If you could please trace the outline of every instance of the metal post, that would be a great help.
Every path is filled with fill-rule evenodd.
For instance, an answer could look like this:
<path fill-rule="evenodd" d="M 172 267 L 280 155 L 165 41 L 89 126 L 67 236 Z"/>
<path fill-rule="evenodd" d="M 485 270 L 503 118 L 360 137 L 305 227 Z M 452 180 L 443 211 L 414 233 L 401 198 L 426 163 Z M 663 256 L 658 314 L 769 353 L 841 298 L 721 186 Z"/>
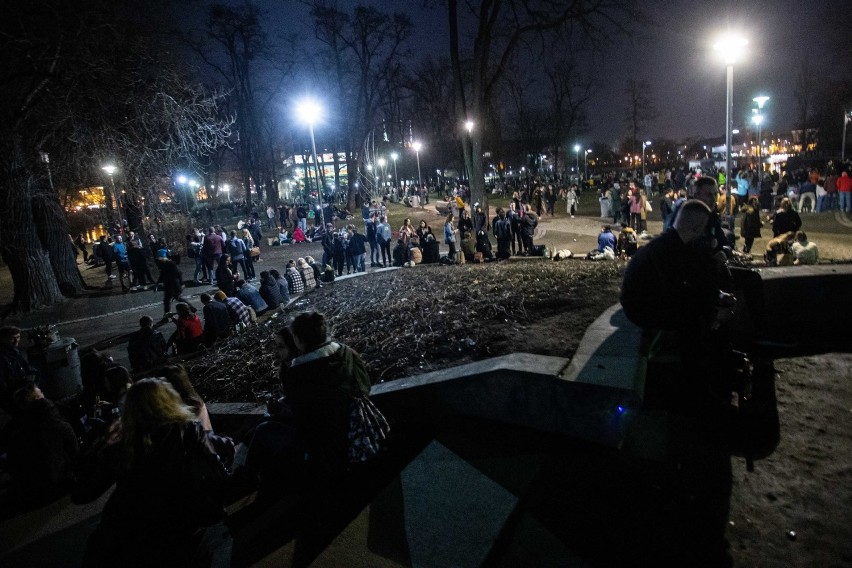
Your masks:
<path fill-rule="evenodd" d="M 846 134 L 847 126 L 850 121 L 850 112 L 844 110 L 844 121 L 842 141 L 841 159 L 841 163 L 845 163 Z"/>
<path fill-rule="evenodd" d="M 320 214 L 321 228 L 324 232 L 326 226 L 324 218 L 323 197 L 322 186 L 321 188 L 320 180 L 321 180 L 319 167 L 316 147 L 313 127 L 312 122 L 309 126 L 309 129 L 311 138 L 314 161 L 316 176 L 320 209 Z"/>
<path fill-rule="evenodd" d="M 418 174 L 418 182 L 419 180 L 418 193 L 421 187 L 422 189 L 422 179 L 420 166 L 419 157 L 419 150 L 417 150 L 416 153 L 417 162 Z"/>
<path fill-rule="evenodd" d="M 762 154 L 762 142 L 761 138 L 762 118 L 762 113 L 761 118 L 758 124 L 758 163 L 759 167 L 758 178 L 759 186 L 762 182 L 763 173 Z"/>
<path fill-rule="evenodd" d="M 726 103 L 726 128 L 725 128 L 726 142 L 726 216 L 730 216 L 731 206 L 731 191 L 732 169 L 732 122 L 733 100 L 733 65 L 728 63 L 727 68 Z"/>

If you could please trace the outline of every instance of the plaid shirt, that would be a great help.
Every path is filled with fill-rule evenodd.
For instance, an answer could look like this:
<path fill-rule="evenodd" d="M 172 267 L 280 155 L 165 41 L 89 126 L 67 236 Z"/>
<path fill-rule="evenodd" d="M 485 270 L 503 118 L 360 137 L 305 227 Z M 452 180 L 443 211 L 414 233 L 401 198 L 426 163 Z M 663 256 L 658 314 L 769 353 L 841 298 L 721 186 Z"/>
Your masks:
<path fill-rule="evenodd" d="M 223 302 L 226 306 L 231 319 L 234 324 L 241 322 L 248 325 L 251 321 L 251 317 L 249 308 L 238 299 L 233 297 L 227 297 Z"/>

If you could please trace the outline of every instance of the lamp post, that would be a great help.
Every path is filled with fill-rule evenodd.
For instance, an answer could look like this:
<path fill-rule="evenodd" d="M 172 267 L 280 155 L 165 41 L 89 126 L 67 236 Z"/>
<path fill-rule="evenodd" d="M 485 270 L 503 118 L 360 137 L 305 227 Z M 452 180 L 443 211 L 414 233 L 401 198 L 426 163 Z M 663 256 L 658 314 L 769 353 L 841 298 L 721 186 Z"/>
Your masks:
<path fill-rule="evenodd" d="M 844 121 L 842 141 L 841 159 L 841 163 L 845 162 L 846 133 L 848 123 L 852 120 L 852 112 L 844 111 Z"/>
<path fill-rule="evenodd" d="M 644 177 L 646 172 L 645 161 L 645 153 L 646 147 L 650 146 L 652 143 L 649 139 L 648 141 L 644 141 L 642 145 L 642 166 L 643 184 L 644 182 Z"/>
<path fill-rule="evenodd" d="M 387 163 L 384 157 L 380 157 L 377 159 L 377 163 L 380 169 L 381 169 L 380 178 L 382 181 L 382 188 L 386 183 L 386 165 Z"/>
<path fill-rule="evenodd" d="M 731 191 L 732 147 L 732 125 L 733 103 L 733 66 L 739 56 L 748 42 L 744 37 L 730 33 L 723 37 L 713 46 L 715 50 L 722 53 L 726 67 L 726 123 L 725 127 L 726 143 L 726 211 L 730 212 Z"/>
<path fill-rule="evenodd" d="M 764 169 L 762 161 L 762 149 L 761 126 L 764 118 L 762 111 L 764 106 L 771 97 L 765 96 L 758 96 L 753 98 L 753 101 L 757 103 L 758 107 L 758 114 L 754 116 L 752 120 L 758 125 L 758 160 L 760 168 L 758 175 L 758 180 L 759 184 L 762 183 L 763 171 Z"/>
<path fill-rule="evenodd" d="M 584 177 L 587 181 L 588 179 L 588 169 L 587 158 L 588 154 L 592 152 L 592 150 L 587 148 L 584 152 Z"/>
<path fill-rule="evenodd" d="M 416 140 L 412 145 L 412 147 L 416 153 L 418 174 L 418 181 L 419 185 L 418 188 L 418 192 L 422 187 L 422 180 L 420 166 L 419 157 L 419 153 L 422 148 L 422 143 Z"/>
<path fill-rule="evenodd" d="M 396 152 L 391 152 L 390 156 L 393 162 L 394 168 L 394 183 L 396 187 L 399 187 L 397 167 L 397 160 L 399 156 L 400 155 Z"/>
<path fill-rule="evenodd" d="M 117 220 L 120 226 L 121 222 L 121 218 L 120 205 L 114 182 L 114 174 L 117 169 L 116 166 L 110 164 L 102 167 L 102 170 L 108 174 L 111 184 L 111 188 L 112 194 L 110 199 L 113 204 L 113 211 L 114 215 L 117 215 Z"/>
<path fill-rule="evenodd" d="M 575 143 L 574 147 L 576 160 L 576 168 L 578 179 L 578 186 L 579 184 L 579 157 L 580 145 Z"/>
<path fill-rule="evenodd" d="M 321 187 L 321 179 L 315 140 L 313 125 L 320 117 L 322 111 L 317 103 L 309 99 L 299 102 L 297 108 L 297 112 L 301 120 L 308 125 L 311 139 L 312 149 L 317 183 L 321 228 L 325 231 L 325 224 L 323 206 L 323 187 Z"/>

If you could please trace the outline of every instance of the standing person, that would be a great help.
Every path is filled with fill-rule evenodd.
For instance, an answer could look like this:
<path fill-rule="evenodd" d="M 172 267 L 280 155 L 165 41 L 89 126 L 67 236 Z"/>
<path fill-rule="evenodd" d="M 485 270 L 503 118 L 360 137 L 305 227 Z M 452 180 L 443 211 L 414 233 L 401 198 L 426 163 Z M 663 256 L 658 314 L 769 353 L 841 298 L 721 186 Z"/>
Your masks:
<path fill-rule="evenodd" d="M 215 232 L 213 227 L 209 227 L 202 243 L 202 252 L 209 276 L 211 285 L 216 285 L 216 268 L 219 263 L 220 259 L 224 253 L 224 240 Z"/>
<path fill-rule="evenodd" d="M 478 202 L 474 204 L 474 211 L 472 217 L 472 223 L 473 231 L 474 235 L 479 235 L 479 233 L 487 231 L 487 219 L 482 209 L 481 205 Z"/>
<path fill-rule="evenodd" d="M 268 220 L 268 227 L 271 229 L 276 228 L 276 224 L 275 222 L 276 216 L 276 212 L 271 203 L 267 208 L 266 213 Z"/>
<path fill-rule="evenodd" d="M 377 242 L 380 248 L 382 257 L 382 267 L 386 267 L 392 258 L 391 256 L 390 247 L 392 236 L 392 232 L 386 216 L 381 216 L 379 224 L 377 228 Z M 338 276 L 341 274 L 338 270 Z"/>
<path fill-rule="evenodd" d="M 841 212 L 852 213 L 852 186 L 852 177 L 850 177 L 848 171 L 844 170 L 841 174 L 836 183 L 837 194 L 839 199 L 839 208 Z"/>
<path fill-rule="evenodd" d="M 157 253 L 156 261 L 159 267 L 160 275 L 157 283 L 162 285 L 164 294 L 163 298 L 164 314 L 170 313 L 171 307 L 171 303 L 172 299 L 182 302 L 188 303 L 188 300 L 182 297 L 183 282 L 181 272 L 177 266 L 172 260 L 168 258 L 168 251 L 164 249 L 159 249 Z"/>
<path fill-rule="evenodd" d="M 629 201 L 630 225 L 637 233 L 637 234 L 641 232 L 641 217 L 643 210 L 644 203 L 640 194 L 640 190 L 636 188 L 632 188 L 630 192 Z"/>
<path fill-rule="evenodd" d="M 304 204 L 299 204 L 296 209 L 296 212 L 298 224 L 301 229 L 303 234 L 307 232 L 307 219 L 308 215 Z"/>
<path fill-rule="evenodd" d="M 352 229 L 352 233 L 349 239 L 348 252 L 352 260 L 353 270 L 355 272 L 365 272 L 366 270 L 365 266 L 366 246 L 365 248 L 366 239 L 364 235 L 358 233 L 357 228 L 353 224 Z"/>
<path fill-rule="evenodd" d="M 256 275 L 254 267 L 254 262 L 256 257 L 252 256 L 253 250 L 257 246 L 250 232 L 246 227 L 242 231 L 242 239 L 246 247 L 246 251 L 244 254 L 245 267 L 248 275 L 248 279 L 251 280 L 255 279 Z"/>
<path fill-rule="evenodd" d="M 81 232 L 74 241 L 75 246 L 83 253 L 84 263 L 88 263 L 89 255 L 87 248 L 87 244 L 84 236 Z"/>
<path fill-rule="evenodd" d="M 569 187 L 566 193 L 567 211 L 571 218 L 574 218 L 576 213 L 578 202 L 578 198 L 575 187 L 577 187 L 573 185 Z"/>
<path fill-rule="evenodd" d="M 247 248 L 245 242 L 241 239 L 237 237 L 236 231 L 231 230 L 230 238 L 227 242 L 227 249 L 231 258 L 231 262 L 234 266 L 234 272 L 237 273 L 237 267 L 242 267 L 243 275 L 246 280 L 250 279 L 249 272 L 246 266 L 245 258 L 247 253 Z"/>
<path fill-rule="evenodd" d="M 731 565 L 724 539 L 732 482 L 729 442 L 727 434 L 732 388 L 723 378 L 733 375 L 726 364 L 732 354 L 724 325 L 731 318 L 730 301 L 722 301 L 716 279 L 710 276 L 718 270 L 713 249 L 703 244 L 711 217 L 710 207 L 696 200 L 689 200 L 680 208 L 672 228 L 639 249 L 627 265 L 622 285 L 621 302 L 627 317 L 653 337 L 657 330 L 664 330 L 669 344 L 673 344 L 680 361 L 679 376 L 689 378 L 679 382 L 670 394 L 672 401 L 667 410 L 673 422 L 668 450 L 669 457 L 677 466 L 679 485 L 687 494 L 680 501 L 683 505 L 676 512 L 683 530 L 673 552 L 679 566 L 696 565 L 721 566 Z M 674 309 L 659 309 L 670 305 Z"/>
<path fill-rule="evenodd" d="M 669 223 L 669 219 L 674 208 L 675 196 L 673 188 L 669 187 L 661 197 L 659 202 L 662 221 L 663 223 L 663 227 L 666 228 Z"/>
<path fill-rule="evenodd" d="M 338 277 L 342 275 L 345 263 L 346 251 L 346 242 L 342 231 L 334 234 L 333 255 L 333 266 L 336 271 Z"/>
<path fill-rule="evenodd" d="M 155 284 L 156 283 L 148 268 L 145 253 L 145 246 L 138 234 L 132 231 L 128 235 L 127 247 L 128 257 L 133 275 L 132 285 L 131 289 L 136 290 L 143 289 L 147 283 Z"/>
<path fill-rule="evenodd" d="M 205 431 L 192 409 L 186 406 L 177 391 L 164 380 L 149 378 L 137 382 L 128 390 L 120 428 L 111 434 L 97 455 L 97 463 L 74 491 L 71 499 L 76 503 L 92 502 L 115 483 L 115 488 L 104 507 L 98 527 L 88 540 L 83 564 L 89 566 L 108 566 L 123 558 L 122 563 L 137 566 L 160 566 L 189 565 L 210 552 L 199 552 L 205 528 L 220 522 L 225 516 L 221 501 L 228 475 L 223 462 L 215 451 L 216 435 Z"/>
<path fill-rule="evenodd" d="M 115 255 L 111 239 L 104 235 L 101 235 L 95 254 L 104 262 L 107 285 L 112 283 L 110 281 L 116 278 L 112 273 L 112 265 L 115 259 Z"/>
<path fill-rule="evenodd" d="M 496 256 L 497 260 L 504 260 L 510 257 L 510 246 L 512 242 L 512 238 L 511 223 L 507 217 L 503 209 L 498 207 L 496 216 L 492 224 L 492 229 L 497 241 L 497 252 Z"/>
<path fill-rule="evenodd" d="M 323 251 L 322 262 L 323 266 L 331 263 L 334 256 L 334 227 L 332 223 L 326 223 L 326 230 L 322 237 L 321 243 Z M 374 240 L 371 244 L 371 248 L 374 245 L 375 237 Z M 375 228 L 373 230 L 375 234 Z"/>
<path fill-rule="evenodd" d="M 22 330 L 18 327 L 12 326 L 5 326 L 0 328 L 0 408 L 10 415 L 17 414 L 17 409 L 13 401 L 14 392 L 29 382 L 37 382 L 39 375 L 38 370 L 31 366 L 19 348 Z"/>
<path fill-rule="evenodd" d="M 460 211 L 457 228 L 459 234 L 459 238 L 463 241 L 465 240 L 468 234 L 472 234 L 473 230 L 473 223 L 467 210 L 462 208 Z"/>
<path fill-rule="evenodd" d="M 510 208 L 507 217 L 510 222 L 512 233 L 511 247 L 513 255 L 522 254 L 524 250 L 524 247 L 521 232 L 522 210 L 517 199 L 510 202 Z M 517 242 L 517 250 L 516 247 L 516 240 Z"/>
<path fill-rule="evenodd" d="M 194 259 L 195 263 L 195 269 L 193 279 L 196 283 L 200 283 L 204 280 L 210 282 L 210 277 L 207 271 L 206 265 L 203 258 L 202 249 L 203 235 L 197 232 L 186 236 L 187 242 L 187 253 L 189 257 Z M 201 279 L 198 278 L 200 274 Z"/>
<path fill-rule="evenodd" d="M 448 258 L 451 262 L 455 262 L 456 258 L 456 230 L 453 225 L 454 216 L 450 213 L 445 220 L 444 231 L 444 242 L 449 246 Z"/>
<path fill-rule="evenodd" d="M 740 233 L 744 240 L 743 253 L 750 253 L 752 249 L 753 243 L 756 238 L 761 238 L 760 230 L 763 225 L 760 215 L 760 209 L 759 198 L 752 196 L 747 204 L 740 209 L 742 216 Z"/>
<path fill-rule="evenodd" d="M 524 214 L 521 225 L 521 234 L 525 250 L 524 254 L 528 255 L 532 253 L 534 244 L 533 240 L 535 229 L 538 223 L 538 216 L 529 210 L 529 204 L 524 207 Z"/>
<path fill-rule="evenodd" d="M 378 222 L 377 215 L 373 213 L 367 226 L 366 239 L 370 246 L 370 251 L 371 267 L 380 267 L 379 258 L 379 246 L 377 240 L 377 228 Z"/>
<path fill-rule="evenodd" d="M 123 238 L 121 234 L 115 236 L 115 242 L 113 245 L 113 249 L 116 259 L 116 264 L 118 269 L 119 275 L 118 279 L 124 292 L 128 292 L 132 283 L 131 278 L 131 271 L 126 244 L 123 242 Z M 127 280 L 127 284 L 125 286 L 125 279 Z"/>

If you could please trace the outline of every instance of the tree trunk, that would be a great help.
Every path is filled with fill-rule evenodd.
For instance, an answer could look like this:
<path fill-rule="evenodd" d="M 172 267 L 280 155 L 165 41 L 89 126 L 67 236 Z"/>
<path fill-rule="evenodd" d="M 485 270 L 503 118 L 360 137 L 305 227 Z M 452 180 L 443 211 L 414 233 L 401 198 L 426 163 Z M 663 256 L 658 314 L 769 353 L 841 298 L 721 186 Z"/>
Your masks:
<path fill-rule="evenodd" d="M 78 268 L 74 252 L 74 246 L 70 239 L 66 217 L 58 202 L 54 196 L 42 193 L 34 196 L 32 200 L 32 212 L 38 237 L 42 245 L 47 252 L 52 270 L 59 288 L 62 294 L 69 297 L 76 296 L 84 290 L 85 284 Z"/>

